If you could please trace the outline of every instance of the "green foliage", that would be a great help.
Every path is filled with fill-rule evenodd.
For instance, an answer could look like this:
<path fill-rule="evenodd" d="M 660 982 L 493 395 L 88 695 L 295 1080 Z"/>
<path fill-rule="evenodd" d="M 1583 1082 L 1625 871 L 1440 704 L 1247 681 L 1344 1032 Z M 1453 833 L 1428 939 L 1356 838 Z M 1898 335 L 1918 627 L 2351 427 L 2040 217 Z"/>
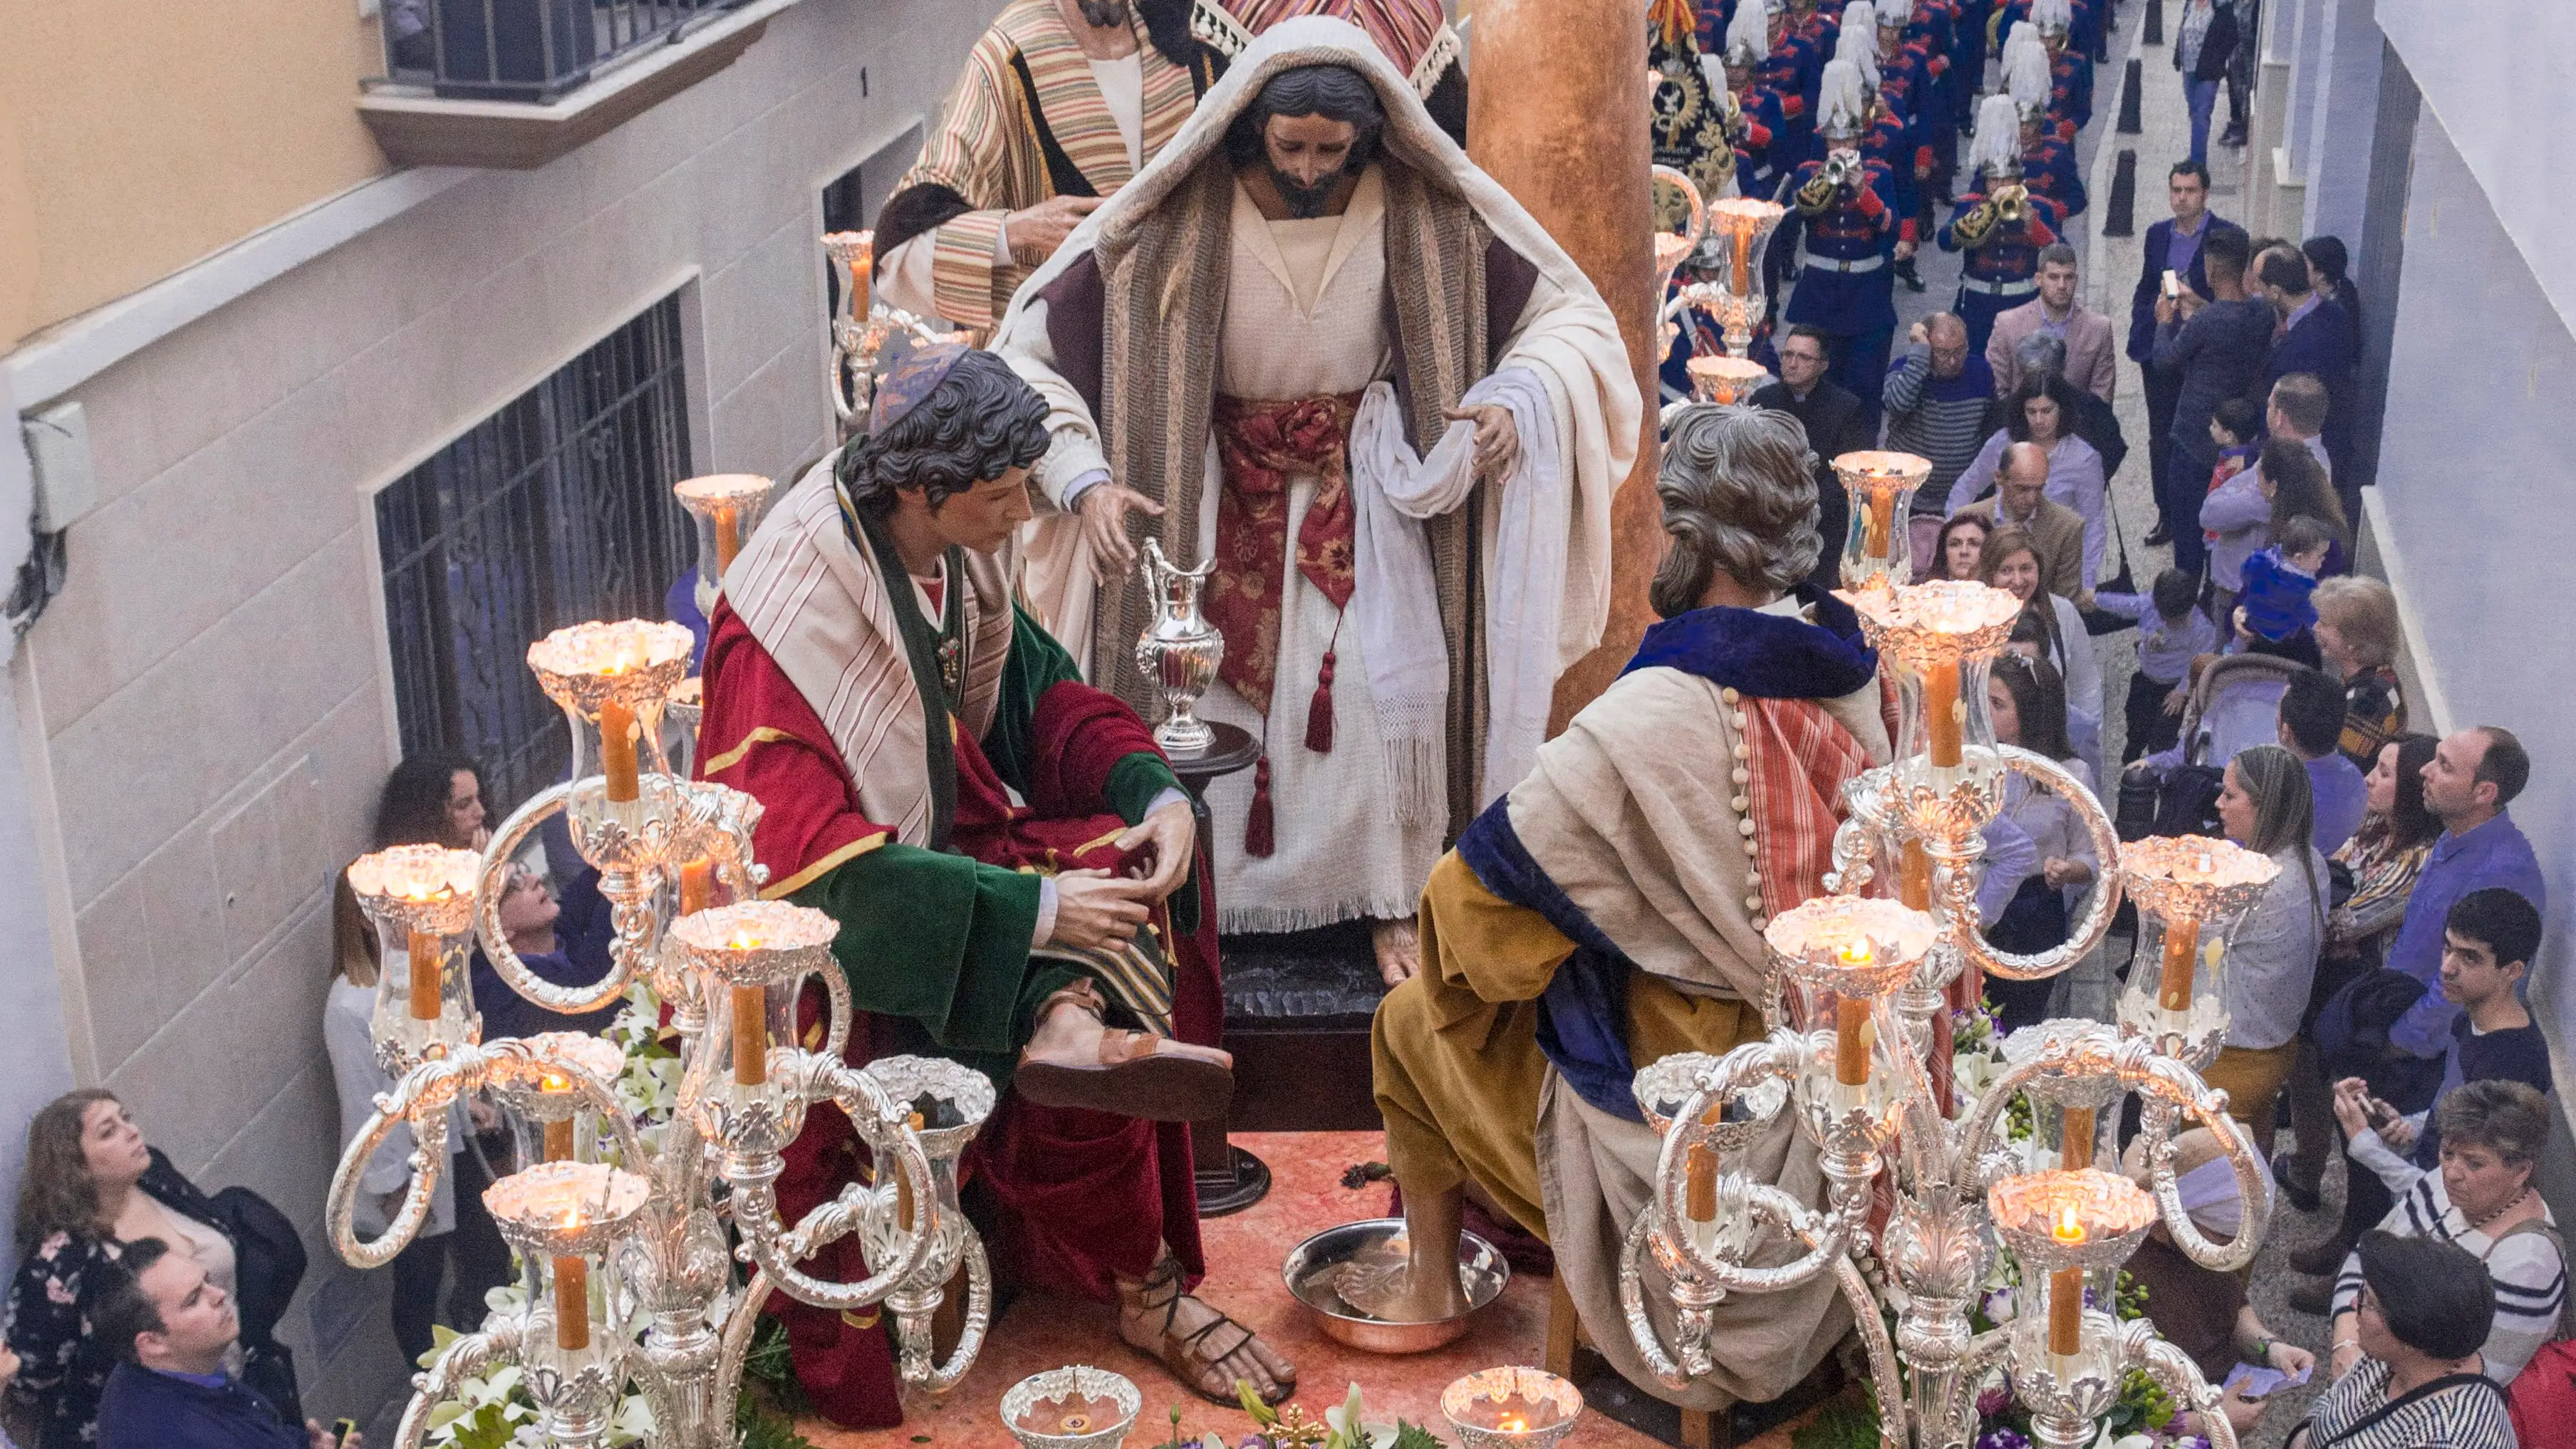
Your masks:
<path fill-rule="evenodd" d="M 1397 1434 L 1391 1449 L 1448 1449 L 1443 1441 L 1429 1431 L 1409 1421 L 1399 1419 L 1397 1423 Z"/>
<path fill-rule="evenodd" d="M 445 1442 L 456 1449 L 508 1449 L 516 1427 L 504 1404 L 489 1402 L 478 1406 L 462 1417 L 451 1421 L 447 1427 L 448 1437 Z"/>
<path fill-rule="evenodd" d="M 2123 1268 L 2118 1272 L 2115 1315 L 2122 1322 L 2146 1317 L 2149 1289 Z"/>
<path fill-rule="evenodd" d="M 2181 1408 L 2142 1370 L 2132 1368 L 2124 1378 L 2120 1395 L 2104 1421 L 2116 1436 L 2159 1430 L 2180 1414 Z"/>
<path fill-rule="evenodd" d="M 1827 1403 L 1812 1420 L 1792 1432 L 1791 1449 L 1876 1449 L 1880 1442 L 1881 1424 L 1874 1399 L 1864 1395 L 1857 1399 L 1845 1398 Z"/>
<path fill-rule="evenodd" d="M 813 1442 L 796 1429 L 793 1419 L 764 1402 L 756 1395 L 745 1393 L 738 1396 L 735 1424 L 741 1449 L 819 1449 Z"/>

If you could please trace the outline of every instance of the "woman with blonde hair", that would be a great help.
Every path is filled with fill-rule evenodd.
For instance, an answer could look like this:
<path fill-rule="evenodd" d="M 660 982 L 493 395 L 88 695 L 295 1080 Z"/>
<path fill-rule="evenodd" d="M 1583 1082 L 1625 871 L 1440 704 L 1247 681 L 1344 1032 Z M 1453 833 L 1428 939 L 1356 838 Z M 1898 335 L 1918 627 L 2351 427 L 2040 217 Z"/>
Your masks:
<path fill-rule="evenodd" d="M 2379 754 L 2381 745 L 2407 729 L 2407 712 L 2394 662 L 2399 645 L 2400 625 L 2392 591 L 2380 580 L 2354 575 L 2341 575 L 2321 580 L 2311 599 L 2319 619 L 2312 631 L 2324 664 L 2345 685 L 2346 713 L 2340 748 L 2360 769 L 2369 770 Z"/>
<path fill-rule="evenodd" d="M 2279 872 L 2229 938 L 2223 993 L 2230 1022 L 2220 1055 L 2204 1075 L 2210 1085 L 2228 1091 L 2231 1115 L 2247 1125 L 2258 1148 L 2269 1154 L 2274 1128 L 2275 1102 L 2296 1058 L 2298 1033 L 2319 957 L 2328 910 L 2328 868 L 2312 843 L 2313 803 L 2305 763 L 2282 745 L 2258 745 L 2240 752 L 2227 764 L 2217 807 L 2224 832 L 2234 843 L 2274 860 Z"/>

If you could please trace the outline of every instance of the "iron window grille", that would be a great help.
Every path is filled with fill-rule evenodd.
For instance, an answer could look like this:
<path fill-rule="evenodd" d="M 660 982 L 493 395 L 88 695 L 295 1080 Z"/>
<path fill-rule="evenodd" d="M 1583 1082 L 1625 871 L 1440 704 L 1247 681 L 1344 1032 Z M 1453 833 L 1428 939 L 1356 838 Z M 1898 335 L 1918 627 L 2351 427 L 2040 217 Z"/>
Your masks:
<path fill-rule="evenodd" d="M 406 755 L 436 747 L 459 751 L 479 764 L 487 806 L 498 815 L 564 775 L 570 760 L 565 722 L 524 664 L 527 646 L 553 629 L 588 619 L 661 618 L 666 590 L 694 563 L 694 534 L 670 490 L 688 471 L 687 401 L 677 294 L 661 300 L 385 489 L 375 502 L 401 743 Z"/>
<path fill-rule="evenodd" d="M 744 0 L 387 0 L 385 29 L 389 75 L 397 80 L 431 85 L 439 97 L 545 103 L 581 86 L 606 64 L 656 42 L 675 41 L 690 22 L 740 5 Z"/>

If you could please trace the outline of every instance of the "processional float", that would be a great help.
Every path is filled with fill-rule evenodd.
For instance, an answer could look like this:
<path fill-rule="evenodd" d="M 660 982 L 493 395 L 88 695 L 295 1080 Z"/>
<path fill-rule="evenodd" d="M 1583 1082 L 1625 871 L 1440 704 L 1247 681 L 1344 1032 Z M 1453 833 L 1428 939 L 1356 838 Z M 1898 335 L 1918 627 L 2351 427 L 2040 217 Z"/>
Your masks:
<path fill-rule="evenodd" d="M 2118 1267 L 2158 1221 L 2195 1264 L 2232 1271 L 2254 1258 L 2273 1202 L 2261 1156 L 2200 1073 L 2215 1059 L 2228 1025 L 2223 993 L 2227 937 L 2278 870 L 2269 859 L 2222 840 L 2180 836 L 2120 845 L 2098 800 L 2054 760 L 1994 741 L 1986 679 L 2021 607 L 2012 595 L 1974 582 L 1915 583 L 1905 517 L 1931 464 L 1913 455 L 1864 451 L 1833 460 L 1852 501 L 1841 573 L 1865 633 L 1898 683 L 1902 718 L 1893 760 L 1850 781 L 1825 894 L 1767 921 L 1766 1039 L 1724 1053 L 1668 1056 L 1636 1074 L 1635 1098 L 1664 1136 L 1653 1198 L 1629 1232 L 1620 1280 L 1627 1329 L 1657 1378 L 1677 1389 L 1712 1371 L 1711 1309 L 1730 1294 L 1773 1294 L 1831 1275 L 1859 1325 L 1887 1449 L 1952 1449 L 1974 1438 L 1978 1389 L 2001 1374 L 2047 1449 L 2088 1445 L 2130 1370 L 2144 1370 L 2179 1404 L 2201 1412 L 2212 1444 L 2233 1449 L 2217 1390 L 2144 1320 L 2120 1322 L 2113 1311 Z M 1949 989 L 1965 968 L 2015 981 L 2065 972 L 2103 940 L 2124 891 L 2139 907 L 2142 961 L 2110 1024 L 2060 1018 L 2012 1034 L 1999 1077 L 1945 1111 L 1926 1064 Z M 1979 932 L 1974 869 L 2013 774 L 2074 803 L 2104 866 L 2068 941 L 2038 956 L 1999 952 Z M 2244 1226 L 2231 1241 L 2212 1242 L 2185 1212 L 2174 1172 L 2174 1135 L 2185 1117 L 2212 1131 L 2233 1168 Z M 1817 1149 L 1827 1190 L 1819 1207 L 1747 1177 L 1733 1163 L 1780 1110 Z M 2150 1189 L 2095 1164 L 2097 1145 L 2127 1095 L 2139 1097 Z M 2018 1266 L 2022 1310 L 2010 1324 L 1976 1333 L 1968 1316 L 1999 1250 Z M 2014 1096 L 2037 1108 L 2031 1141 L 2015 1145 L 2001 1123 Z M 1646 1309 L 1650 1290 L 1670 1294 L 1670 1342 Z M 1883 1229 L 1871 1233 L 1873 1202 L 1888 1204 Z M 1877 1282 L 1861 1270 L 1865 1254 L 1884 1266 Z M 1668 1286 L 1648 1288 L 1650 1261 Z M 1864 894 L 1884 878 L 1894 896 Z"/>

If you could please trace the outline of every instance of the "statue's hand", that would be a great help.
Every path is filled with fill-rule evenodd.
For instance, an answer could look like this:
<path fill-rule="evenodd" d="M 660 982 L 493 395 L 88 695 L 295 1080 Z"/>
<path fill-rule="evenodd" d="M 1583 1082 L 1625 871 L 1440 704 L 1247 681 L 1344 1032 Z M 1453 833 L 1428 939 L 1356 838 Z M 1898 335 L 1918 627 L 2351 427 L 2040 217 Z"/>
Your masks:
<path fill-rule="evenodd" d="M 1453 421 L 1471 421 L 1475 424 L 1474 464 L 1477 478 L 1499 485 L 1518 463 L 1520 447 L 1510 409 L 1500 405 L 1484 404 L 1444 409 L 1444 416 Z"/>
<path fill-rule="evenodd" d="M 1150 872 L 1137 880 L 1149 899 L 1160 902 L 1185 881 L 1194 857 L 1195 817 L 1187 800 L 1175 800 L 1150 813 L 1143 821 L 1121 834 L 1114 843 L 1118 849 L 1131 853 L 1150 848 L 1153 863 Z"/>
<path fill-rule="evenodd" d="M 1058 906 L 1049 944 L 1095 950 L 1110 949 L 1131 940 L 1150 915 L 1147 896 L 1142 882 L 1116 878 L 1097 870 L 1066 871 L 1055 877 Z"/>
<path fill-rule="evenodd" d="M 1126 514 L 1132 507 L 1157 517 L 1163 513 L 1163 507 L 1133 490 L 1114 483 L 1098 483 L 1082 494 L 1075 506 L 1104 580 L 1122 578 L 1136 565 L 1137 549 L 1126 530 Z"/>
<path fill-rule="evenodd" d="M 1059 195 L 1027 208 L 1009 213 L 1004 220 L 1005 241 L 1014 259 L 1024 266 L 1038 266 L 1051 257 L 1082 219 L 1102 204 L 1102 198 Z"/>

